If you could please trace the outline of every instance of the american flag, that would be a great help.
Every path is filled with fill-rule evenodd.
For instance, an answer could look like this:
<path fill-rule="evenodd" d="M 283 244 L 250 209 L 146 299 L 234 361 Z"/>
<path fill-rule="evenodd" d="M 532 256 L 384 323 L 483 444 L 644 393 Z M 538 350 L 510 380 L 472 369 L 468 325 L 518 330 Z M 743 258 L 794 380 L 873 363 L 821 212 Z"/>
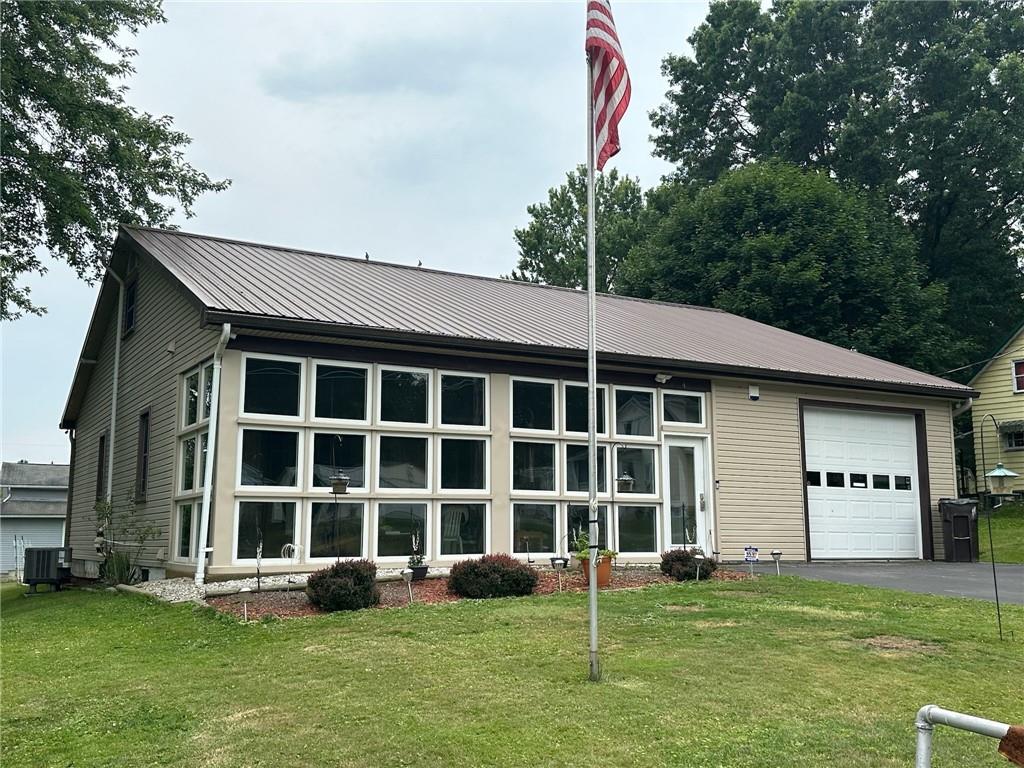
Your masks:
<path fill-rule="evenodd" d="M 596 166 L 599 171 L 603 168 L 607 160 L 620 151 L 618 125 L 629 104 L 631 91 L 629 76 L 616 31 L 609 0 L 589 0 L 587 10 L 586 37 L 585 46 L 592 74 L 593 92 L 595 145 L 597 157 Z"/>

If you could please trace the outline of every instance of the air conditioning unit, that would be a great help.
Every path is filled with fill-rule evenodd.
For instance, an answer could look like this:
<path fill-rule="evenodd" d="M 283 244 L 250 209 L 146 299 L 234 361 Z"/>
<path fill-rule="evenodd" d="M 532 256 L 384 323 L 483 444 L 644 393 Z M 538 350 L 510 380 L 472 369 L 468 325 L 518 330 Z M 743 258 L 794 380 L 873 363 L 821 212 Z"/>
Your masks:
<path fill-rule="evenodd" d="M 47 548 L 29 547 L 24 550 L 24 582 L 30 586 L 29 594 L 34 594 L 38 584 L 49 584 L 52 590 L 60 590 L 63 584 L 69 581 L 71 577 L 71 561 L 72 549 L 63 547 L 51 547 Z"/>

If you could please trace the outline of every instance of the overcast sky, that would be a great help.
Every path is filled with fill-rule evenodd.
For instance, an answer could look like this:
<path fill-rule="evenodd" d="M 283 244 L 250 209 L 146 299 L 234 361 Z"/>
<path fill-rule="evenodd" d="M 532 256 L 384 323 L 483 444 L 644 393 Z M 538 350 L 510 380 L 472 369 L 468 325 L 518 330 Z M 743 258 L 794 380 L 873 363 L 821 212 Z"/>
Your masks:
<path fill-rule="evenodd" d="M 185 230 L 352 255 L 369 252 L 372 258 L 486 275 L 506 274 L 517 262 L 512 230 L 526 222 L 526 205 L 543 199 L 569 168 L 585 160 L 585 81 L 582 3 L 166 3 L 167 23 L 144 31 L 134 43 L 139 52 L 128 100 L 139 109 L 173 116 L 177 127 L 193 137 L 188 159 L 213 177 L 233 179 L 228 191 L 200 199 L 192 220 L 174 220 Z M 34 300 L 50 308 L 48 315 L 5 325 L 2 332 L 3 460 L 68 461 L 68 440 L 57 428 L 97 291 L 54 262 L 47 276 L 31 282 Z M 619 2 L 613 6 L 633 85 L 632 102 L 620 129 L 623 151 L 609 163 L 650 187 L 670 168 L 651 156 L 649 111 L 661 102 L 666 86 L 659 67 L 665 53 L 689 51 L 685 40 L 707 12 L 707 3 Z"/>

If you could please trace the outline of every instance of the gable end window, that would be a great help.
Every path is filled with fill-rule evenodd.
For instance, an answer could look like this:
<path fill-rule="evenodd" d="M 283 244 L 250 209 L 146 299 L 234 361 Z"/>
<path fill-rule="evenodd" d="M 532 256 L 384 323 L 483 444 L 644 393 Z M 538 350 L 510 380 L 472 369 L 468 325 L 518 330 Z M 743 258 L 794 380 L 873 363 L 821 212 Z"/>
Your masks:
<path fill-rule="evenodd" d="M 107 487 L 108 451 L 108 433 L 105 432 L 99 436 L 97 455 L 96 492 L 95 497 L 97 500 L 105 498 Z"/>
<path fill-rule="evenodd" d="M 135 491 L 135 501 L 140 502 L 145 501 L 148 487 L 150 439 L 150 411 L 146 410 L 138 416 L 138 434 Z"/>
<path fill-rule="evenodd" d="M 1024 360 L 1017 360 L 1013 362 L 1013 377 L 1014 393 L 1024 393 Z"/>
<path fill-rule="evenodd" d="M 137 305 L 137 280 L 133 280 L 126 284 L 124 290 L 124 298 L 122 320 L 122 335 L 126 336 L 132 332 L 136 328 Z"/>

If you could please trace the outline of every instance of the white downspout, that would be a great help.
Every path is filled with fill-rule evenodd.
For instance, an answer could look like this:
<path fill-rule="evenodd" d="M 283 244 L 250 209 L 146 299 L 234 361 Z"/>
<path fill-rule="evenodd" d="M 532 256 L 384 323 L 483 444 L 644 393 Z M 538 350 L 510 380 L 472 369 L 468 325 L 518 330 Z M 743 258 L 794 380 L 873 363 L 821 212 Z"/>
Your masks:
<path fill-rule="evenodd" d="M 966 401 L 957 407 L 955 407 L 952 413 L 953 419 L 959 416 L 972 408 L 973 404 L 973 397 L 969 397 Z"/>
<path fill-rule="evenodd" d="M 223 352 L 231 336 L 231 326 L 229 322 L 222 325 L 222 331 L 214 353 L 207 449 L 204 468 L 204 483 L 197 548 L 197 560 L 194 581 L 197 586 L 203 586 L 205 579 L 205 568 L 207 555 L 210 550 L 206 544 L 209 532 L 209 515 L 213 481 L 219 410 L 220 386 Z"/>
<path fill-rule="evenodd" d="M 107 448 L 107 485 L 105 497 L 108 504 L 112 504 L 112 489 L 114 470 L 115 438 L 120 356 L 124 305 L 124 281 L 108 266 L 108 272 L 116 281 L 119 287 L 118 310 L 115 325 L 115 341 L 112 388 L 108 447 Z"/>

